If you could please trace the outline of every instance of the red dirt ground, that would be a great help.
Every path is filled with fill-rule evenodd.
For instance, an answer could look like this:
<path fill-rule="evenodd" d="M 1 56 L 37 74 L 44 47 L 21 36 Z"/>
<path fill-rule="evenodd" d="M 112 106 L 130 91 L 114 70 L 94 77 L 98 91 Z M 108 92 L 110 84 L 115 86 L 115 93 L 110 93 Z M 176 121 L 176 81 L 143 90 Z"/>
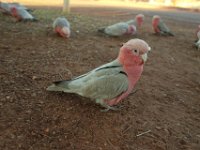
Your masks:
<path fill-rule="evenodd" d="M 74 8 L 71 15 L 67 15 L 72 27 L 72 35 L 70 39 L 66 40 L 56 36 L 52 31 L 51 27 L 52 21 L 60 12 L 56 9 L 43 9 L 39 8 L 34 11 L 34 15 L 36 15 L 40 21 L 31 23 L 15 23 L 11 17 L 0 15 L 0 94 L 0 149 L 5 150 L 15 149 L 32 150 L 47 150 L 51 149 L 80 150 L 200 150 L 200 52 L 195 49 L 192 45 L 195 39 L 194 32 L 198 24 L 193 24 L 178 22 L 171 20 L 165 21 L 176 35 L 175 37 L 165 37 L 152 35 L 151 18 L 146 16 L 145 23 L 139 31 L 137 36 L 114 38 L 104 36 L 97 33 L 96 30 L 100 27 L 123 20 L 128 20 L 135 16 L 134 12 L 126 11 L 103 9 Z M 85 73 L 90 70 L 105 63 L 109 62 L 116 58 L 121 44 L 132 38 L 141 38 L 148 42 L 152 49 L 148 61 L 145 65 L 144 71 L 135 89 L 141 89 L 136 93 L 131 95 L 122 102 L 123 108 L 119 111 L 110 111 L 106 113 L 99 112 L 102 108 L 87 99 L 74 94 L 55 93 L 47 92 L 46 87 L 56 80 L 67 79 Z M 96 13 L 92 13 L 95 9 Z"/>

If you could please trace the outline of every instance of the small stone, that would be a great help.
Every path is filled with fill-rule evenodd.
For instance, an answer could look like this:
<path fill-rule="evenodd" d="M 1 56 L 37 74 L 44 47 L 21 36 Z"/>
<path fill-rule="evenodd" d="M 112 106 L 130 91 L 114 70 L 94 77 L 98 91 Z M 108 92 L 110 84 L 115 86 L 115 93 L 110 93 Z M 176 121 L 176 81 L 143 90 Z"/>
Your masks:
<path fill-rule="evenodd" d="M 49 132 L 49 128 L 46 128 L 45 131 L 47 134 Z"/>
<path fill-rule="evenodd" d="M 175 84 L 175 86 L 179 87 L 180 85 L 179 84 Z"/>
<path fill-rule="evenodd" d="M 165 93 L 163 93 L 163 96 L 166 97 L 168 95 Z"/>
<path fill-rule="evenodd" d="M 38 78 L 35 76 L 32 77 L 33 81 L 34 80 Z"/>
<path fill-rule="evenodd" d="M 162 128 L 160 126 L 156 126 L 156 129 L 161 130 Z"/>
<path fill-rule="evenodd" d="M 32 93 L 31 95 L 32 97 L 36 97 L 36 93 Z"/>
<path fill-rule="evenodd" d="M 6 96 L 6 99 L 10 99 L 10 96 Z"/>

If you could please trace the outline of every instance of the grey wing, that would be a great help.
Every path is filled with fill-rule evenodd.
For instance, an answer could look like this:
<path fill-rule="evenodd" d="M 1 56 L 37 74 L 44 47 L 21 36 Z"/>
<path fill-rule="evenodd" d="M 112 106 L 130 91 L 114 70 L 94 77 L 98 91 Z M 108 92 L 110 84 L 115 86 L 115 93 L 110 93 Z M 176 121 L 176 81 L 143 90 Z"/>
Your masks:
<path fill-rule="evenodd" d="M 105 33 L 112 36 L 120 36 L 126 33 L 126 32 L 128 28 L 128 24 L 120 22 L 121 23 L 119 23 L 109 26 L 105 29 Z"/>
<path fill-rule="evenodd" d="M 12 7 L 16 7 L 27 10 L 28 11 L 30 10 L 26 7 L 16 2 L 12 2 L 14 3 L 10 3 L 11 8 Z"/>
<path fill-rule="evenodd" d="M 23 18 L 22 19 L 26 20 L 27 19 L 34 19 L 34 17 L 27 11 L 25 9 L 19 8 L 18 11 L 19 15 Z"/>
<path fill-rule="evenodd" d="M 127 91 L 128 87 L 128 79 L 126 75 L 127 74 L 122 73 L 118 73 L 114 75 L 108 75 L 97 78 L 93 80 L 90 80 L 87 84 L 82 91 L 84 95 L 85 96 L 94 99 L 105 99 L 109 100 L 114 98 L 118 96 L 124 92 Z"/>
<path fill-rule="evenodd" d="M 160 21 L 158 25 L 159 30 L 165 33 L 171 32 L 170 31 L 170 30 L 163 21 Z"/>
<path fill-rule="evenodd" d="M 123 92 L 127 90 L 128 86 L 128 80 L 127 76 L 125 72 L 123 72 L 123 68 L 120 66 L 105 66 L 103 67 L 99 67 L 99 68 L 92 71 L 87 74 L 84 75 L 71 81 L 68 85 L 68 90 L 65 92 L 79 93 L 77 94 L 81 95 L 85 97 L 88 97 L 92 99 L 111 99 L 119 95 Z"/>
<path fill-rule="evenodd" d="M 70 27 L 69 21 L 65 18 L 63 17 L 60 17 L 56 18 L 56 19 L 53 23 L 53 28 L 57 27 L 55 26 L 66 27 L 64 26 L 69 27 Z"/>
<path fill-rule="evenodd" d="M 128 25 L 133 25 L 137 26 L 137 24 L 135 20 L 133 19 L 126 22 Z"/>
<path fill-rule="evenodd" d="M 10 14 L 11 13 L 9 4 L 7 3 L 5 3 L 1 2 L 0 4 L 0 8 L 1 8 L 3 13 L 7 13 Z"/>

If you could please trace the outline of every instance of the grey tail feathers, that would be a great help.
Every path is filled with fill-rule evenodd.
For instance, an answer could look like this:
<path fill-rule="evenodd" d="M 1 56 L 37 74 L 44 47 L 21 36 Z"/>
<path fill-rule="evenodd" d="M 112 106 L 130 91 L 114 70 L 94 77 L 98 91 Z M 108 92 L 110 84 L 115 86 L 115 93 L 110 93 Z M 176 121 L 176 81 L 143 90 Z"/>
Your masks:
<path fill-rule="evenodd" d="M 48 87 L 47 90 L 48 91 L 63 91 L 63 92 L 68 90 L 68 88 L 69 90 L 68 85 L 70 81 L 66 80 L 62 80 L 64 81 L 57 81 L 53 82 L 53 84 Z"/>
<path fill-rule="evenodd" d="M 35 18 L 31 19 L 22 19 L 22 22 L 38 22 L 39 20 Z"/>
<path fill-rule="evenodd" d="M 98 32 L 104 33 L 105 32 L 105 28 L 102 28 L 98 29 Z"/>

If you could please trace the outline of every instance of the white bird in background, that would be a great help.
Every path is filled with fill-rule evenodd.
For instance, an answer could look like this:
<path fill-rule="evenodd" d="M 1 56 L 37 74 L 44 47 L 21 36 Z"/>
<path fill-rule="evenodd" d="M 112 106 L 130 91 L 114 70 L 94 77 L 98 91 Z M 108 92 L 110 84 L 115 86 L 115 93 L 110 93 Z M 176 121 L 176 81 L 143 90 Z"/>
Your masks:
<path fill-rule="evenodd" d="M 57 17 L 53 23 L 53 28 L 56 33 L 65 38 L 69 38 L 71 33 L 70 28 L 70 24 L 68 20 L 64 17 L 58 17 L 58 19 Z"/>
<path fill-rule="evenodd" d="M 120 22 L 106 27 L 104 28 L 98 29 L 98 31 L 108 35 L 111 36 L 117 36 L 115 37 L 126 35 L 135 35 L 137 30 L 136 31 L 136 27 L 133 25 L 128 25 L 128 24 L 124 22 Z"/>
<path fill-rule="evenodd" d="M 59 81 L 55 82 L 46 89 L 49 91 L 61 91 L 69 93 L 75 93 L 85 97 L 87 97 L 93 100 L 97 103 L 106 108 L 106 111 L 110 109 L 113 110 L 117 110 L 113 106 L 117 104 L 123 99 L 127 97 L 132 91 L 135 85 L 139 79 L 143 71 L 143 66 L 147 59 L 147 54 L 150 49 L 149 45 L 144 41 L 140 39 L 131 39 L 123 45 L 120 49 L 119 55 L 115 60 L 111 62 L 101 66 L 87 73 L 77 77 L 70 80 Z"/>

